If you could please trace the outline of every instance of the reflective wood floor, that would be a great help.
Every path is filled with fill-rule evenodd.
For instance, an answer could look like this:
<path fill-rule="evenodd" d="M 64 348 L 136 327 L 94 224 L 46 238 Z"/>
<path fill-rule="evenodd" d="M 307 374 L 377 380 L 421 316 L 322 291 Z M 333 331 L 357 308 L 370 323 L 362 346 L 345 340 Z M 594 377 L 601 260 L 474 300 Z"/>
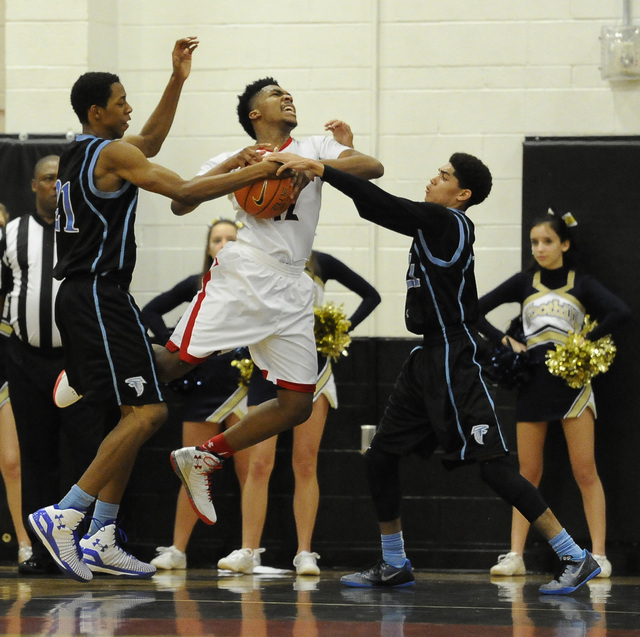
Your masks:
<path fill-rule="evenodd" d="M 573 595 L 565 597 L 539 596 L 537 587 L 551 577 L 538 575 L 507 579 L 492 578 L 487 574 L 417 572 L 415 588 L 391 590 L 345 588 L 338 581 L 343 572 L 325 571 L 318 577 L 296 577 L 293 572 L 270 570 L 249 576 L 230 575 L 216 570 L 195 569 L 162 573 L 145 582 L 98 576 L 86 585 L 61 577 L 19 577 L 15 567 L 0 567 L 0 635 L 174 636 L 211 635 L 217 637 L 302 637 L 329 636 L 334 637 L 493 636 L 531 637 L 536 636 L 640 636 L 640 578 L 615 578 L 591 582 Z"/>

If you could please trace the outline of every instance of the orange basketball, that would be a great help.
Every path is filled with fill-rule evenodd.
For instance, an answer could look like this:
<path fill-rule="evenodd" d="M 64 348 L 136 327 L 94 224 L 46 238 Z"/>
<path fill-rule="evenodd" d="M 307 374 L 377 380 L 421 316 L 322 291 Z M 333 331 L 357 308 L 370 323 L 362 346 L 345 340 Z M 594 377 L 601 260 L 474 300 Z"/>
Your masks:
<path fill-rule="evenodd" d="M 279 179 L 269 179 L 257 181 L 250 185 L 237 190 L 234 194 L 241 208 L 249 214 L 258 218 L 269 219 L 277 216 L 284 212 L 292 203 L 290 197 L 292 190 L 291 178 Z"/>

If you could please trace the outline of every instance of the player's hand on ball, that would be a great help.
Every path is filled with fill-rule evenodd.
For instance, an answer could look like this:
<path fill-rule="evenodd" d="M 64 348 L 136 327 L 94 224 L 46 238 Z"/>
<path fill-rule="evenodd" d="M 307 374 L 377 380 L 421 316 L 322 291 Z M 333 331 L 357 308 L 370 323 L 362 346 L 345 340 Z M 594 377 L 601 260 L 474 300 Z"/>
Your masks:
<path fill-rule="evenodd" d="M 262 162 L 264 154 L 272 149 L 273 145 L 269 143 L 265 143 L 263 144 L 256 144 L 242 149 L 235 157 L 238 168 L 242 168 L 246 166 Z"/>
<path fill-rule="evenodd" d="M 301 192 L 310 182 L 314 180 L 315 176 L 309 171 L 293 171 L 292 174 L 292 191 L 291 198 L 292 202 L 296 201 Z"/>
<path fill-rule="evenodd" d="M 291 153 L 279 153 L 271 153 L 265 157 L 265 160 L 281 164 L 276 173 L 279 176 L 283 175 L 288 170 L 300 173 L 306 173 L 309 177 L 322 176 L 324 169 L 324 165 L 320 162 L 309 158 L 305 158 Z"/>

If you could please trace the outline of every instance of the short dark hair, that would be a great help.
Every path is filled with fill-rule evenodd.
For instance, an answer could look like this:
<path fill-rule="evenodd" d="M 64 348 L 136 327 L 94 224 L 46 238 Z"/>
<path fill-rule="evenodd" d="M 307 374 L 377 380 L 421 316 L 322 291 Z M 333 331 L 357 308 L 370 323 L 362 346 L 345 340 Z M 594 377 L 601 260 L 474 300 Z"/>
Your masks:
<path fill-rule="evenodd" d="M 73 86 L 71 92 L 71 104 L 74 111 L 82 124 L 88 124 L 88 111 L 93 104 L 105 108 L 112 93 L 112 85 L 120 81 L 118 75 L 107 72 L 87 72 L 80 76 Z"/>
<path fill-rule="evenodd" d="M 47 163 L 51 161 L 58 161 L 61 157 L 58 155 L 53 154 L 42 157 L 36 163 L 34 167 L 33 178 L 37 178 L 38 173 L 41 171 L 43 166 Z"/>
<path fill-rule="evenodd" d="M 253 98 L 264 88 L 272 85 L 279 86 L 278 82 L 273 77 L 265 77 L 248 84 L 242 94 L 238 95 L 238 102 L 237 111 L 239 121 L 246 133 L 254 139 L 258 139 L 257 138 L 252 122 L 249 115 L 252 109 Z"/>
<path fill-rule="evenodd" d="M 456 177 L 461 188 L 471 190 L 471 196 L 466 203 L 465 209 L 473 205 L 478 204 L 485 200 L 492 188 L 492 176 L 487 166 L 479 159 L 467 153 L 457 152 L 452 155 L 449 160 L 454 169 L 454 176 Z"/>

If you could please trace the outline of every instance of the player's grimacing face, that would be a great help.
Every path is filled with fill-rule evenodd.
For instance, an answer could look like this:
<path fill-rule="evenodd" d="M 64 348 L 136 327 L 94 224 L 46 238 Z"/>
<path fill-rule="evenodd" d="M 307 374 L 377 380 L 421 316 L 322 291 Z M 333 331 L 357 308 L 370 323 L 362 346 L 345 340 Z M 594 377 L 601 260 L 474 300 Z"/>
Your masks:
<path fill-rule="evenodd" d="M 284 119 L 294 124 L 297 124 L 297 116 L 292 96 L 287 91 L 276 85 L 269 85 L 260 90 L 254 101 L 253 110 L 258 110 L 263 120 L 268 121 L 280 121 Z"/>
<path fill-rule="evenodd" d="M 457 179 L 454 175 L 454 169 L 450 162 L 438 169 L 438 174 L 430 180 L 426 187 L 425 196 L 425 201 L 442 205 L 449 207 L 456 207 L 460 204 L 458 197 L 462 191 L 460 187 Z"/>
<path fill-rule="evenodd" d="M 214 260 L 218 253 L 228 241 L 237 241 L 237 229 L 235 225 L 225 222 L 220 222 L 213 226 L 211 229 L 209 237 L 209 254 Z"/>

